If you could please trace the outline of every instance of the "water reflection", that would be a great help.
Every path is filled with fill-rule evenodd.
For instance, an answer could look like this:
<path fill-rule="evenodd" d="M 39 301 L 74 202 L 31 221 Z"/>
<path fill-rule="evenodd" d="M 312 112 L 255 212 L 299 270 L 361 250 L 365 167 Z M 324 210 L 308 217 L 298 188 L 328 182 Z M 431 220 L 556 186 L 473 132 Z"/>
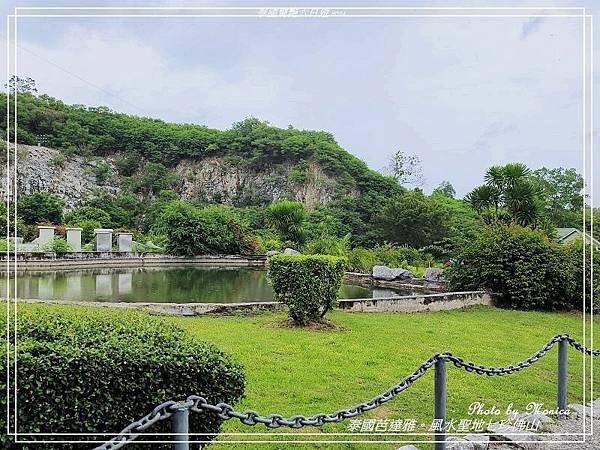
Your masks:
<path fill-rule="evenodd" d="M 32 271 L 19 273 L 17 280 L 18 298 L 47 299 L 56 299 L 85 301 L 140 302 L 171 302 L 175 303 L 196 302 L 209 302 L 220 303 L 252 301 L 271 301 L 274 293 L 268 282 L 264 271 L 246 268 L 190 267 L 162 268 L 62 270 L 56 271 Z M 340 298 L 374 298 L 404 295 L 409 293 L 380 288 L 374 289 L 353 285 L 343 285 L 340 291 Z M 6 298 L 7 284 L 6 274 L 0 276 L 0 294 Z"/>

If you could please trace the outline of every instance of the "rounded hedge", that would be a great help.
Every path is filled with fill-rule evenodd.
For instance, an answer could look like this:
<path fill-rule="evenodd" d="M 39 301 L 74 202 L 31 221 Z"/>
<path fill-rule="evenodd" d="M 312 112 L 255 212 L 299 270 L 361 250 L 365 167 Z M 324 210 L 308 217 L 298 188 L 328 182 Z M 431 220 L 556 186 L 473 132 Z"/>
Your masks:
<path fill-rule="evenodd" d="M 122 311 L 103 311 L 98 309 L 41 305 L 19 305 L 17 378 L 19 433 L 38 432 L 47 433 L 74 432 L 117 433 L 127 425 L 151 412 L 156 405 L 168 400 L 181 400 L 192 394 L 203 396 L 212 403 L 225 402 L 232 404 L 243 397 L 245 382 L 242 367 L 213 345 L 191 339 L 180 328 L 145 314 Z M 211 413 L 201 414 L 191 413 L 190 418 L 190 431 L 196 433 L 218 433 L 222 419 Z M 155 424 L 148 432 L 167 433 L 171 430 L 167 420 Z M 6 392 L 6 364 L 0 370 L 0 388 Z M 44 448 L 81 448 L 76 445 L 46 444 Z M 0 442 L 4 448 L 17 447 L 3 436 Z M 160 448 L 157 444 L 136 444 L 136 448 Z M 0 417 L 0 427 L 6 429 L 5 416 Z M 6 352 L 6 341 L 1 346 Z M 166 443 L 162 448 L 171 448 Z"/>
<path fill-rule="evenodd" d="M 571 263 L 566 257 L 564 248 L 549 239 L 543 232 L 517 226 L 495 225 L 486 228 L 472 241 L 461 252 L 455 265 L 446 271 L 450 290 L 467 290 L 484 289 L 493 293 L 498 306 L 519 309 L 553 310 L 570 308 L 573 291 L 573 271 Z"/>
<path fill-rule="evenodd" d="M 298 324 L 303 325 L 320 320 L 325 314 L 335 306 L 343 275 L 347 265 L 346 258 L 323 255 L 287 255 L 279 254 L 270 258 L 268 262 L 268 276 L 275 293 L 275 299 L 288 305 L 290 317 Z"/>

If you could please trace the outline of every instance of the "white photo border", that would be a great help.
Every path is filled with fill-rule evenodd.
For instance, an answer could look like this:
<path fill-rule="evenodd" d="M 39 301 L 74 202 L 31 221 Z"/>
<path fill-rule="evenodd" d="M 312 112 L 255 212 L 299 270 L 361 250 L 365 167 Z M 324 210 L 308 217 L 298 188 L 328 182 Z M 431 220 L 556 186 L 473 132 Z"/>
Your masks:
<path fill-rule="evenodd" d="M 11 76 L 10 63 L 10 21 L 13 20 L 14 44 L 13 75 L 18 74 L 17 55 L 17 18 L 34 17 L 72 17 L 76 18 L 91 17 L 134 17 L 147 18 L 161 17 L 268 18 L 308 18 L 323 17 L 332 18 L 399 17 L 509 17 L 513 18 L 552 17 L 581 17 L 583 21 L 583 149 L 584 193 L 583 228 L 586 233 L 585 187 L 590 186 L 591 207 L 593 205 L 593 16 L 586 13 L 585 7 L 338 7 L 278 7 L 274 6 L 260 7 L 224 7 L 217 6 L 195 7 L 184 6 L 148 7 L 75 7 L 45 6 L 41 7 L 15 7 L 13 15 L 7 15 L 7 82 Z M 407 11 L 511 11 L 579 11 L 581 14 L 544 14 L 540 13 L 512 14 L 366 14 L 288 15 L 250 14 L 30 14 L 20 14 L 19 10 L 35 11 L 42 10 L 100 10 L 129 11 L 153 10 L 192 11 L 196 10 L 219 11 L 238 11 L 291 10 L 357 11 Z M 7 433 L 16 439 L 15 443 L 100 443 L 104 441 L 19 440 L 19 436 L 113 436 L 120 432 L 110 433 L 18 433 L 17 428 L 17 379 L 13 381 L 14 430 L 11 429 L 10 374 L 10 351 L 7 351 Z M 10 228 L 10 200 L 13 200 L 15 231 L 16 236 L 17 198 L 17 95 L 16 89 L 14 95 L 14 168 L 12 181 L 10 167 L 10 90 L 7 86 L 7 232 Z M 190 433 L 190 435 L 273 436 L 376 436 L 380 435 L 399 436 L 433 436 L 429 433 L 213 433 Z M 423 440 L 382 441 L 338 440 L 331 441 L 321 440 L 309 441 L 303 440 L 241 441 L 206 441 L 190 440 L 189 443 L 208 442 L 215 444 L 240 443 L 298 443 L 377 443 L 435 443 L 433 439 Z M 12 268 L 14 275 L 13 321 L 14 325 L 14 373 L 17 374 L 17 251 L 15 246 Z M 10 280 L 11 270 L 10 249 L 7 249 L 7 350 L 10 350 L 11 288 Z M 587 436 L 593 435 L 593 419 L 590 432 L 586 432 L 586 417 L 584 416 L 583 433 L 550 433 L 554 435 L 583 436 L 583 441 L 565 440 L 537 441 L 541 443 L 563 443 L 585 442 Z M 586 284 L 585 269 L 587 260 L 584 246 L 583 262 L 584 266 L 583 295 L 583 342 L 587 347 L 586 330 Z M 583 353 L 583 400 L 586 404 L 586 378 L 587 356 Z M 590 374 L 590 398 L 593 398 L 593 358 L 589 356 Z M 590 345 L 593 341 L 593 308 L 590 306 Z M 588 172 L 586 167 L 588 155 L 590 159 L 590 183 L 585 183 Z M 173 436 L 173 433 L 140 433 L 140 435 L 155 436 L 162 435 Z M 591 276 L 593 281 L 593 251 L 590 250 Z M 171 440 L 143 441 L 149 443 L 171 443 Z M 589 64 L 589 87 L 586 91 L 588 73 L 585 63 Z M 593 285 L 590 281 L 590 302 L 592 303 Z M 589 131 L 590 153 L 587 153 L 587 139 Z M 590 223 L 590 233 L 593 233 L 593 213 Z M 590 53 L 589 61 L 585 55 L 589 49 Z M 588 20 L 589 24 L 589 47 L 588 42 Z M 459 433 L 446 433 L 450 436 Z M 592 241 L 589 249 L 593 249 Z"/>

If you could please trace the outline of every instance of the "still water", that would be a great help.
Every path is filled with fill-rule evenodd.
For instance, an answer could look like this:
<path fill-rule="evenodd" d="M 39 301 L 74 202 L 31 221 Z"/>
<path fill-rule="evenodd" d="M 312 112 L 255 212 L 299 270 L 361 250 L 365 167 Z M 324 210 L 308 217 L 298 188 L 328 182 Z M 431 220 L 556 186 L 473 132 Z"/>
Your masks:
<path fill-rule="evenodd" d="M 226 303 L 269 301 L 273 300 L 273 291 L 266 278 L 266 271 L 244 268 L 188 267 L 166 268 L 160 268 L 61 270 L 51 271 L 31 271 L 19 273 L 17 280 L 18 298 L 84 301 L 189 303 L 193 302 Z M 340 298 L 369 298 L 386 297 L 411 294 L 407 292 L 345 284 L 340 289 Z M 2 297 L 6 299 L 7 280 L 4 274 L 0 279 L 0 290 Z"/>

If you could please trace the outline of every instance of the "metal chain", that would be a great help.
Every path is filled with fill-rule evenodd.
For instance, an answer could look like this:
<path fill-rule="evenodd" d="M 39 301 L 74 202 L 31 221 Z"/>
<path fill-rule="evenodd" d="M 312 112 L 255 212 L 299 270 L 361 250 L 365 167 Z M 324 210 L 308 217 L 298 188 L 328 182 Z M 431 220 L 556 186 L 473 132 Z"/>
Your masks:
<path fill-rule="evenodd" d="M 190 396 L 187 400 L 192 400 L 194 404 L 191 409 L 194 412 L 212 411 L 225 420 L 235 418 L 240 420 L 243 424 L 252 426 L 260 423 L 269 428 L 277 428 L 283 426 L 294 428 L 300 428 L 306 426 L 321 426 L 325 424 L 339 422 L 349 418 L 355 417 L 375 408 L 392 399 L 401 392 L 409 388 L 413 383 L 424 375 L 443 355 L 437 353 L 424 362 L 411 374 L 385 392 L 370 400 L 346 409 L 327 414 L 321 413 L 308 417 L 297 415 L 287 418 L 277 414 L 262 416 L 254 411 L 236 412 L 231 405 L 224 403 L 213 405 L 209 404 L 204 397 Z"/>
<path fill-rule="evenodd" d="M 589 349 L 574 339 L 567 335 L 563 335 L 569 344 L 570 345 L 574 348 L 580 352 L 587 354 L 594 357 L 600 355 L 600 350 L 598 349 Z"/>
<path fill-rule="evenodd" d="M 149 428 L 156 423 L 171 417 L 172 416 L 174 407 L 178 407 L 181 403 L 173 401 L 167 401 L 157 406 L 151 413 L 132 423 L 125 428 L 115 437 L 94 449 L 95 450 L 115 450 L 120 448 L 133 441 L 138 437 L 140 433 Z"/>
<path fill-rule="evenodd" d="M 476 374 L 491 376 L 501 376 L 520 371 L 530 366 L 547 354 L 550 349 L 558 343 L 565 340 L 574 348 L 583 353 L 593 356 L 600 356 L 600 350 L 589 349 L 566 334 L 555 336 L 530 357 L 518 363 L 503 367 L 496 367 L 477 365 L 449 353 L 439 353 L 434 355 L 420 365 L 416 370 L 385 392 L 370 400 L 346 409 L 327 414 L 321 413 L 307 417 L 300 415 L 296 415 L 286 418 L 278 414 L 263 416 L 254 411 L 239 412 L 234 410 L 233 406 L 222 402 L 215 405 L 211 404 L 203 397 L 192 395 L 183 402 L 168 401 L 156 407 L 151 413 L 122 430 L 118 435 L 109 441 L 95 448 L 94 450 L 115 450 L 136 439 L 140 433 L 150 427 L 157 422 L 171 417 L 174 409 L 185 407 L 196 413 L 213 412 L 222 420 L 237 419 L 242 423 L 251 426 L 262 424 L 269 428 L 276 428 L 284 426 L 292 428 L 299 428 L 307 426 L 322 426 L 328 423 L 339 422 L 362 414 L 367 411 L 374 409 L 387 402 L 409 387 L 439 361 L 451 361 L 455 366 Z"/>

